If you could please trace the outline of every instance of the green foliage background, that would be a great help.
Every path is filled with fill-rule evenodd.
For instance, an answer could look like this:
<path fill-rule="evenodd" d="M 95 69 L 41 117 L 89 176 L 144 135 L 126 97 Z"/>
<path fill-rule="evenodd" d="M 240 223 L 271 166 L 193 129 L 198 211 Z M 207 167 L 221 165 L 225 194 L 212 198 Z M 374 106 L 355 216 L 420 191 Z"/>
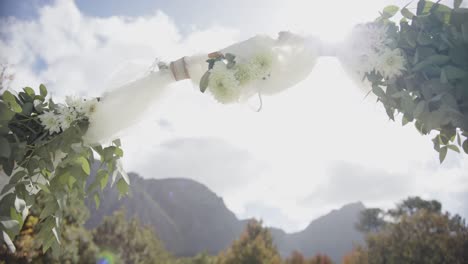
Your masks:
<path fill-rule="evenodd" d="M 383 104 L 390 119 L 395 120 L 395 112 L 403 113 L 402 125 L 414 121 L 415 126 L 420 133 L 425 135 L 434 132 L 435 136 L 433 140 L 434 148 L 439 153 L 440 163 L 444 160 L 449 149 L 460 153 L 460 147 L 468 154 L 468 8 L 460 8 L 461 1 L 454 1 L 454 8 L 429 1 L 419 0 L 415 14 L 409 10 L 408 5 L 401 9 L 402 18 L 398 26 L 390 20 L 400 9 L 396 6 L 389 6 L 384 9 L 381 16 L 374 23 L 388 26 L 388 34 L 396 43 L 396 48 L 402 50 L 407 60 L 407 71 L 400 77 L 393 79 L 385 79 L 379 73 L 371 72 L 366 77 L 372 84 L 372 92 L 378 96 L 378 100 Z"/>

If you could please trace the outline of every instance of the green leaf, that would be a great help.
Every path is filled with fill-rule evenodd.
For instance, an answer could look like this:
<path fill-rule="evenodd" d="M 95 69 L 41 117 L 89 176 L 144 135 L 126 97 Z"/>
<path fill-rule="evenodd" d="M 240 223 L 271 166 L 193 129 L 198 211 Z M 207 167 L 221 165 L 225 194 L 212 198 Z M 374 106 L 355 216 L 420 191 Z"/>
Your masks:
<path fill-rule="evenodd" d="M 50 194 L 51 193 L 49 189 L 46 185 L 39 183 L 36 184 L 38 185 L 40 189 L 46 193 Z"/>
<path fill-rule="evenodd" d="M 208 87 L 209 83 L 209 79 L 211 72 L 207 71 L 202 77 L 200 81 L 200 90 L 203 94 L 205 92 Z"/>
<path fill-rule="evenodd" d="M 461 25 L 461 30 L 462 36 L 466 44 L 467 42 L 468 44 L 468 22 Z"/>
<path fill-rule="evenodd" d="M 90 165 L 87 159 L 86 158 L 81 156 L 82 157 L 80 157 L 76 160 L 78 164 L 80 164 L 83 171 L 88 175 L 90 174 Z"/>
<path fill-rule="evenodd" d="M 466 154 L 468 154 L 468 139 L 465 139 L 465 140 L 462 145 L 462 147 Z"/>
<path fill-rule="evenodd" d="M 402 126 L 404 126 L 408 124 L 409 123 L 409 119 L 405 116 L 403 116 L 402 121 Z"/>
<path fill-rule="evenodd" d="M 17 228 L 19 224 L 20 223 L 16 220 L 4 220 L 0 221 L 0 223 L 5 227 L 3 228 L 10 229 Z"/>
<path fill-rule="evenodd" d="M 22 111 L 22 110 L 21 106 L 17 103 L 16 98 L 11 92 L 7 91 L 5 91 L 2 96 L 3 100 L 9 105 L 10 109 L 17 113 L 21 113 Z"/>
<path fill-rule="evenodd" d="M 33 98 L 34 98 L 35 94 L 35 91 L 30 87 L 26 87 L 22 89 L 27 93 L 27 94 Z"/>
<path fill-rule="evenodd" d="M 114 153 L 119 157 L 123 157 L 123 150 L 121 148 L 117 147 L 116 146 Z"/>
<path fill-rule="evenodd" d="M 127 194 L 128 190 L 128 186 L 129 187 L 125 180 L 122 177 L 117 183 L 117 188 L 119 192 L 119 198 Z"/>
<path fill-rule="evenodd" d="M 128 185 L 130 184 L 130 180 L 128 175 L 124 169 L 121 161 L 119 159 L 116 163 L 116 171 L 118 172 Z"/>
<path fill-rule="evenodd" d="M 46 87 L 42 84 L 41 83 L 39 87 L 41 96 L 46 97 L 48 92 L 47 91 Z"/>
<path fill-rule="evenodd" d="M 10 251 L 14 253 L 15 251 L 16 253 L 16 248 L 14 244 L 8 234 L 4 231 L 2 231 L 2 239 L 3 241 L 7 246 Z"/>
<path fill-rule="evenodd" d="M 13 175 L 10 179 L 9 182 L 11 184 L 15 184 L 19 182 L 23 177 L 27 175 L 26 171 L 22 170 L 20 171 L 18 171 L 14 174 Z"/>
<path fill-rule="evenodd" d="M 389 5 L 383 9 L 383 15 L 381 15 L 385 18 L 390 18 L 394 16 L 399 10 L 399 7 L 394 5 Z"/>
<path fill-rule="evenodd" d="M 121 140 L 119 139 L 117 139 L 112 142 L 115 146 L 120 147 L 121 147 Z"/>
<path fill-rule="evenodd" d="M 53 233 L 56 240 L 58 244 L 61 244 L 60 239 L 60 237 L 57 230 L 57 227 L 53 227 L 52 229 L 52 233 Z"/>
<path fill-rule="evenodd" d="M 23 104 L 22 109 L 22 114 L 28 116 L 30 116 L 34 108 L 33 103 L 29 102 L 27 102 Z"/>
<path fill-rule="evenodd" d="M 1 193 L 0 194 L 1 195 L 2 195 L 9 192 L 12 189 L 17 185 L 13 184 L 6 184 L 2 189 Z"/>
<path fill-rule="evenodd" d="M 441 148 L 440 147 L 439 156 L 440 163 L 443 163 L 444 159 L 445 160 L 447 153 L 448 149 L 447 146 L 445 146 Z"/>
<path fill-rule="evenodd" d="M 410 11 L 409 10 L 409 9 L 405 7 L 405 9 L 404 7 L 401 11 L 401 13 L 403 16 L 404 17 L 408 19 L 413 19 L 415 15 Z"/>
<path fill-rule="evenodd" d="M 0 157 L 9 158 L 11 154 L 11 149 L 10 145 L 8 141 L 5 137 L 1 136 L 0 137 Z"/>
<path fill-rule="evenodd" d="M 100 170 L 97 175 L 97 177 L 99 180 L 101 188 L 102 191 L 106 186 L 108 182 L 109 177 L 109 173 L 105 170 Z"/>
<path fill-rule="evenodd" d="M 468 77 L 468 72 L 462 69 L 451 65 L 444 66 L 442 70 L 446 72 L 445 73 L 447 77 L 448 80 L 461 79 Z"/>
<path fill-rule="evenodd" d="M 57 210 L 58 209 L 58 205 L 55 200 L 53 200 L 47 203 L 46 204 L 43 210 L 42 210 L 39 218 L 41 219 L 45 219 L 45 218 L 50 216 L 54 214 Z"/>
<path fill-rule="evenodd" d="M 11 110 L 8 105 L 1 101 L 0 102 L 0 121 L 8 121 L 12 119 L 15 114 L 16 113 Z"/>
<path fill-rule="evenodd" d="M 416 106 L 414 112 L 413 111 L 413 116 L 416 118 L 420 117 L 420 116 L 424 111 L 426 106 L 426 102 L 424 101 L 420 101 Z"/>
<path fill-rule="evenodd" d="M 94 198 L 96 209 L 99 209 L 100 203 L 100 198 L 98 194 L 96 192 L 94 195 Z"/>
<path fill-rule="evenodd" d="M 379 97 L 384 98 L 386 97 L 386 95 L 384 91 L 380 86 L 374 85 L 372 89 L 373 93 Z"/>
<path fill-rule="evenodd" d="M 447 145 L 448 149 L 450 149 L 458 153 L 460 153 L 460 149 L 455 145 Z"/>

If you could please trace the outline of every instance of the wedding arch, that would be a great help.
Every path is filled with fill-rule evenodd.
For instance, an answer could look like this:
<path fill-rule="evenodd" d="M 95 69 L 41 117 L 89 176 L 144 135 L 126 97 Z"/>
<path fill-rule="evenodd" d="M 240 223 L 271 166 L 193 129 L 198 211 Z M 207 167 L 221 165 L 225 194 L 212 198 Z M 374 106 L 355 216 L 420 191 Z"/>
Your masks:
<path fill-rule="evenodd" d="M 280 32 L 276 39 L 260 35 L 210 54 L 183 57 L 168 64 L 159 61 L 158 71 L 152 71 L 142 78 L 110 91 L 99 98 L 83 98 L 67 97 L 65 103 L 55 103 L 48 95 L 46 87 L 41 85 L 38 92 L 28 86 L 18 93 L 5 91 L 0 100 L 0 165 L 4 174 L 9 175 L 8 184 L 0 191 L 1 240 L 14 252 L 15 247 L 12 241 L 21 229 L 24 221 L 39 195 L 46 205 L 41 211 L 38 237 L 44 252 L 51 248 L 56 252 L 60 246 L 60 233 L 61 211 L 70 193 L 77 193 L 79 198 L 92 197 L 98 208 L 100 201 L 99 192 L 109 184 L 116 185 L 121 195 L 126 195 L 130 182 L 120 163 L 123 152 L 119 140 L 114 138 L 117 132 L 133 124 L 135 118 L 147 108 L 170 83 L 188 79 L 197 84 L 201 92 L 211 94 L 215 100 L 223 104 L 242 102 L 253 96 L 262 96 L 278 93 L 302 81 L 312 71 L 318 56 L 336 56 L 353 79 L 369 93 L 373 93 L 384 107 L 389 118 L 395 120 L 396 114 L 401 114 L 402 126 L 412 123 L 421 134 L 434 136 L 432 141 L 442 163 L 449 150 L 468 153 L 468 9 L 460 7 L 462 0 L 455 0 L 453 8 L 437 3 L 420 0 L 414 13 L 407 7 L 387 6 L 375 21 L 356 26 L 345 41 L 338 45 L 326 45 L 317 38 L 300 36 L 289 32 Z M 95 175 L 93 183 L 86 182 L 93 169 Z M 393 21 L 399 10 L 402 17 L 398 24 Z M 114 116 L 119 116 L 119 122 L 115 122 Z"/>

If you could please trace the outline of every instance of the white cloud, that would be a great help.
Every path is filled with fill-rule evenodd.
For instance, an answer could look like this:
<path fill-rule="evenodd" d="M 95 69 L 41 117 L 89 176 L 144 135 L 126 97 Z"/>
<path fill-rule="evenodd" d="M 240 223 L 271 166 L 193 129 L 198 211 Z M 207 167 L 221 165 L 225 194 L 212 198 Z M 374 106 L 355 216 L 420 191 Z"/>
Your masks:
<path fill-rule="evenodd" d="M 336 59 L 322 58 L 307 80 L 277 96 L 264 98 L 263 110 L 258 114 L 248 106 L 225 106 L 217 104 L 212 98 L 199 92 L 187 82 L 181 82 L 171 87 L 172 92 L 150 111 L 140 123 L 125 132 L 122 139 L 125 150 L 124 165 L 130 170 L 150 176 L 160 168 L 161 176 L 193 177 L 213 188 L 238 215 L 247 216 L 251 214 L 267 218 L 288 230 L 303 227 L 313 218 L 332 208 L 341 206 L 336 198 L 344 188 L 344 182 L 339 180 L 342 175 L 330 176 L 330 168 L 339 164 L 352 164 L 348 168 L 355 179 L 379 184 L 381 180 L 393 180 L 390 192 L 404 190 L 401 194 L 416 193 L 429 197 L 440 197 L 453 211 L 463 207 L 451 193 L 465 193 L 468 189 L 468 156 L 449 154 L 447 162 L 440 166 L 429 137 L 419 135 L 412 125 L 405 126 L 389 121 L 382 107 L 371 100 L 363 100 L 364 96 L 343 70 Z M 194 28 L 185 35 L 180 34 L 176 18 L 171 18 L 156 9 L 152 16 L 92 18 L 81 13 L 72 1 L 62 0 L 40 10 L 38 21 L 22 21 L 14 19 L 0 22 L 0 59 L 15 64 L 16 78 L 12 85 L 17 88 L 26 85 L 36 87 L 43 81 L 58 97 L 68 94 L 98 95 L 110 87 L 129 80 L 143 73 L 156 57 L 168 60 L 195 53 L 214 51 L 255 33 L 274 33 L 280 30 L 288 29 L 316 35 L 330 41 L 340 40 L 354 23 L 372 20 L 381 8 L 393 1 L 319 1 L 310 8 L 310 1 L 264 1 L 270 6 L 256 17 L 236 11 L 238 23 L 235 29 L 223 27 L 222 16 L 214 18 L 217 26 L 197 30 L 197 21 L 193 21 Z M 391 206 L 393 196 L 384 199 L 371 195 L 365 196 L 366 185 L 355 185 L 353 192 L 368 204 Z M 320 188 L 321 205 L 303 205 L 302 201 Z M 288 226 L 289 221 L 272 215 L 270 211 L 261 208 L 274 208 L 288 216 L 295 227 Z M 340 203 L 353 196 L 340 196 Z M 221 165 L 222 159 L 230 162 Z"/>

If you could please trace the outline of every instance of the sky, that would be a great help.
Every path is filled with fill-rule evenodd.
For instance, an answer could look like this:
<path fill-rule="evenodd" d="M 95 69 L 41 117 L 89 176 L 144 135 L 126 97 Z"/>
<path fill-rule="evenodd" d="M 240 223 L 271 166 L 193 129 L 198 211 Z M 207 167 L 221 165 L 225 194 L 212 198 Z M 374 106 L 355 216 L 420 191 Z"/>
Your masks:
<path fill-rule="evenodd" d="M 122 133 L 125 168 L 147 178 L 181 177 L 194 179 L 204 184 L 224 199 L 227 206 L 240 218 L 255 217 L 263 219 L 266 225 L 279 227 L 289 232 L 301 230 L 313 219 L 350 202 L 362 201 L 366 206 L 390 207 L 410 195 L 440 200 L 448 211 L 468 216 L 468 155 L 450 154 L 441 166 L 429 136 L 421 136 L 412 124 L 401 127 L 401 120 L 390 122 L 382 106 L 371 97 L 365 98 L 365 94 L 349 77 L 335 58 L 322 57 L 306 80 L 280 94 L 263 98 L 263 110 L 257 113 L 258 102 L 254 100 L 240 105 L 221 105 L 209 96 L 201 93 L 186 80 L 173 85 L 170 92 L 146 113 L 138 124 Z M 188 55 L 214 51 L 257 34 L 269 34 L 274 38 L 278 31 L 286 30 L 305 35 L 313 35 L 329 42 L 337 42 L 343 39 L 355 24 L 373 20 L 387 4 L 406 5 L 405 1 L 396 0 L 312 1 L 247 0 L 225 1 L 133 1 L 49 0 L 2 0 L 0 4 L 0 62 L 9 64 L 16 77 L 10 87 L 17 90 L 25 86 L 37 87 L 43 82 L 60 101 L 66 95 L 96 96 L 145 72 L 156 58 L 169 61 Z"/>

